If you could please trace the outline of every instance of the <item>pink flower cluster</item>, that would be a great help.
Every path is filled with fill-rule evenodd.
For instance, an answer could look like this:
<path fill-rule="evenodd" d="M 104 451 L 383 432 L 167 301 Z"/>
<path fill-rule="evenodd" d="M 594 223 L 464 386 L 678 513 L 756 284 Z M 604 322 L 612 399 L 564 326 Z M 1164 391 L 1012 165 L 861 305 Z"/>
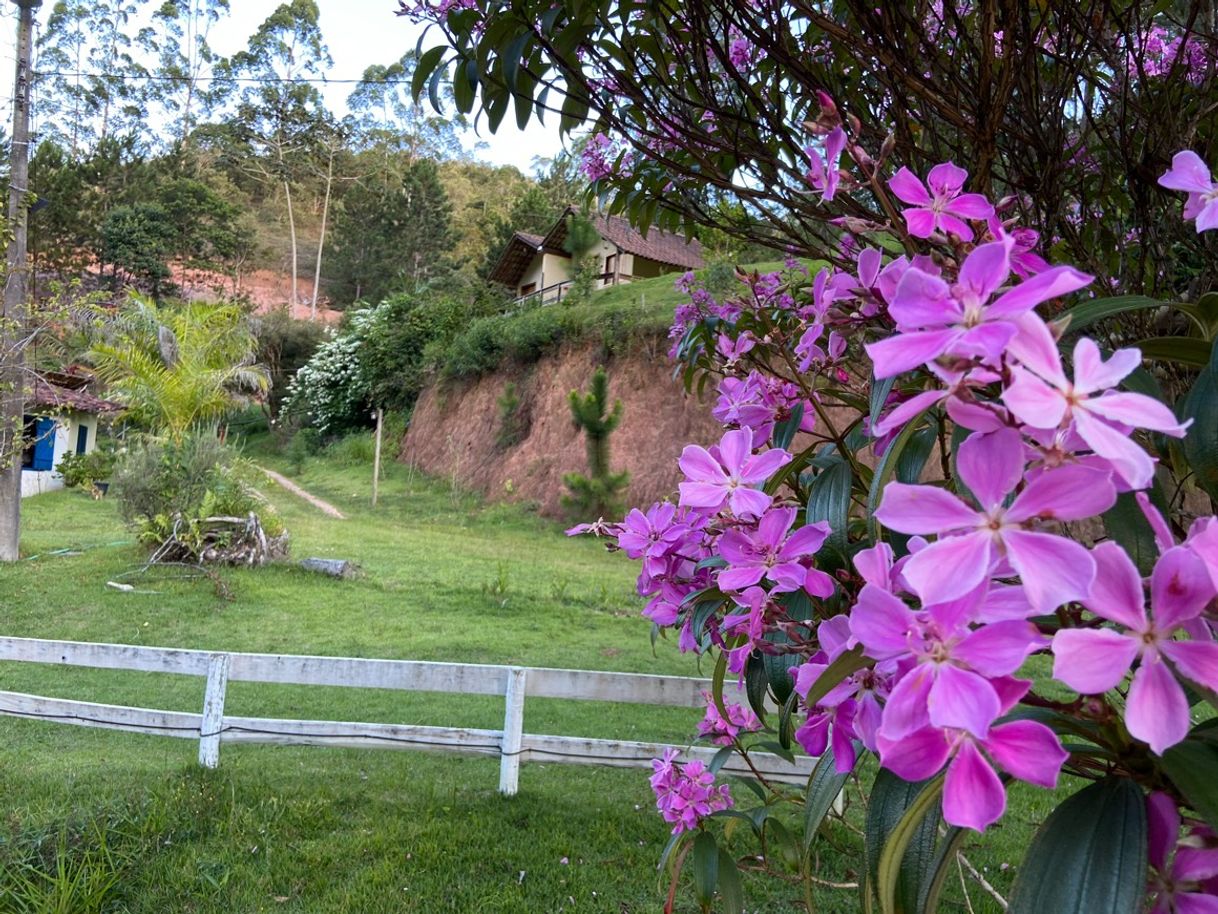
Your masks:
<path fill-rule="evenodd" d="M 699 736 L 707 739 L 720 746 L 732 745 L 742 734 L 756 731 L 762 729 L 762 724 L 753 711 L 739 704 L 725 702 L 726 718 L 721 712 L 711 693 L 703 692 L 708 706 L 704 719 L 698 723 L 697 731 Z"/>
<path fill-rule="evenodd" d="M 732 808 L 733 802 L 728 786 L 724 784 L 716 785 L 714 775 L 698 758 L 681 764 L 678 760 L 679 752 L 673 748 L 665 751 L 663 758 L 652 760 L 653 772 L 649 782 L 656 797 L 657 808 L 664 820 L 672 824 L 674 835 L 698 828 L 704 819 L 717 812 Z"/>
<path fill-rule="evenodd" d="M 1218 518 L 1198 518 L 1180 543 L 1146 496 L 1160 470 L 1147 435 L 1181 439 L 1191 426 L 1156 398 L 1121 388 L 1142 362 L 1135 347 L 1106 352 L 1085 336 L 1066 349 L 1041 309 L 1088 288 L 1093 278 L 1069 265 L 1050 265 L 1037 251 L 1036 234 L 999 217 L 992 202 L 966 190 L 968 174 L 945 162 L 922 177 L 903 167 L 884 185 L 898 203 L 900 221 L 885 227 L 917 254 L 851 237 L 844 260 L 811 276 L 795 271 L 746 277 L 740 296 L 719 301 L 686 277 L 691 302 L 679 310 L 673 352 L 717 377 L 714 415 L 727 429 L 714 446 L 688 445 L 680 456 L 679 497 L 596 529 L 643 564 L 638 585 L 654 625 L 678 632 L 681 649 L 720 652 L 741 679 L 762 658 L 780 656 L 790 668 L 800 718 L 793 738 L 811 756 L 831 750 L 840 773 L 855 769 L 860 751 L 874 753 L 884 767 L 912 782 L 943 774 L 942 816 L 948 824 L 982 831 L 1003 817 L 1008 780 L 1053 789 L 1071 756 L 1047 718 L 1020 713 L 1032 705 L 1095 721 L 1121 720 L 1119 752 L 1141 752 L 1149 765 L 1190 734 L 1189 687 L 1218 692 Z M 1194 832 L 1179 846 L 1175 800 L 1151 798 L 1152 816 L 1162 819 L 1151 854 L 1159 910 L 1186 910 L 1189 896 L 1213 898 L 1213 835 Z M 1126 492 L 1135 494 L 1160 551 L 1146 577 L 1116 541 L 1082 542 L 1071 525 L 1102 518 Z M 1202 230 L 1218 226 L 1218 186 L 1197 155 L 1185 151 L 1159 183 L 1189 194 L 1184 214 Z M 686 817 L 667 799 L 660 808 L 679 830 L 696 827 L 716 802 L 708 771 L 658 760 L 653 786 L 695 777 L 698 807 Z M 840 122 L 823 128 L 808 182 L 828 202 L 841 188 L 838 157 L 850 146 Z M 879 457 L 898 439 L 929 433 L 927 457 L 941 447 L 933 472 L 897 463 L 896 476 L 868 491 Z M 844 468 L 863 495 L 844 507 L 845 527 L 831 528 L 812 489 Z M 753 712 L 732 706 L 726 720 L 710 698 L 699 732 L 726 746 L 763 723 Z M 1053 702 L 1038 692 L 1027 661 L 1036 654 L 1052 660 L 1052 678 L 1078 695 L 1076 702 Z M 869 357 L 877 398 L 858 380 L 861 355 Z M 844 429 L 838 424 L 843 409 L 857 417 Z M 873 454 L 862 462 L 865 428 Z"/>

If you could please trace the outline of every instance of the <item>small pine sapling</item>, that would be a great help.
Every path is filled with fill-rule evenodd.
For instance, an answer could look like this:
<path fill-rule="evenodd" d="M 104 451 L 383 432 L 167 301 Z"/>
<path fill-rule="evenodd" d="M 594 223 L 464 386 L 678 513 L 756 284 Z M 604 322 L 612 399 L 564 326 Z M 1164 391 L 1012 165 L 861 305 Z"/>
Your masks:
<path fill-rule="evenodd" d="M 610 469 L 609 437 L 621 422 L 624 404 L 617 399 L 609 409 L 608 378 L 603 368 L 597 368 L 592 377 L 590 389 L 586 395 L 574 389 L 570 392 L 569 401 L 575 425 L 585 432 L 589 475 L 574 473 L 564 475 L 564 482 L 572 494 L 564 499 L 564 504 L 574 512 L 582 515 L 601 516 L 619 514 L 622 509 L 621 496 L 631 477 L 628 472 L 613 473 Z"/>

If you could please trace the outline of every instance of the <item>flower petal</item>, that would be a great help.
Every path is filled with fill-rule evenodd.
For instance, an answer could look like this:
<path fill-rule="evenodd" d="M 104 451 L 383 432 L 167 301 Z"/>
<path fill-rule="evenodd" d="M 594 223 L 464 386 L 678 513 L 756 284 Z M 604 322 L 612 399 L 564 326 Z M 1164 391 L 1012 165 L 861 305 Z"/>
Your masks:
<path fill-rule="evenodd" d="M 947 206 L 946 211 L 964 219 L 975 220 L 983 220 L 989 218 L 994 212 L 994 207 L 984 195 L 975 193 L 966 193 L 957 197 Z"/>
<path fill-rule="evenodd" d="M 710 482 L 726 484 L 727 478 L 719 462 L 712 457 L 706 449 L 696 445 L 687 445 L 683 450 L 678 462 L 679 467 L 688 479 L 701 482 Z"/>
<path fill-rule="evenodd" d="M 992 538 L 987 530 L 974 533 L 943 538 L 912 556 L 901 571 L 905 579 L 926 605 L 952 601 L 973 591 L 988 576 L 992 555 Z"/>
<path fill-rule="evenodd" d="M 1079 339 L 1075 346 L 1073 354 L 1075 382 L 1074 386 L 1076 393 L 1087 394 L 1114 387 L 1140 366 L 1142 359 L 1140 350 L 1133 348 L 1125 348 L 1114 351 L 1108 360 L 1104 361 L 1098 346 L 1091 338 L 1083 336 Z"/>
<path fill-rule="evenodd" d="M 917 730 L 929 725 L 927 706 L 928 695 L 933 682 L 933 673 L 929 664 L 919 664 L 897 681 L 889 695 L 883 711 L 880 735 L 888 739 L 898 740 Z"/>
<path fill-rule="evenodd" d="M 869 584 L 863 587 L 849 616 L 850 631 L 864 647 L 869 657 L 879 660 L 908 652 L 908 635 L 914 625 L 914 616 L 911 610 L 898 598 L 882 588 Z"/>
<path fill-rule="evenodd" d="M 1112 422 L 1161 432 L 1176 437 L 1182 437 L 1191 422 L 1180 423 L 1166 405 L 1149 396 L 1128 392 L 1107 394 L 1087 400 L 1082 408 Z"/>
<path fill-rule="evenodd" d="M 897 285 L 893 300 L 889 307 L 889 313 L 900 329 L 908 331 L 930 327 L 940 327 L 958 322 L 962 315 L 958 304 L 950 298 L 948 285 L 938 277 L 911 266 L 902 276 Z"/>
<path fill-rule="evenodd" d="M 780 558 L 786 560 L 816 553 L 821 547 L 831 532 L 829 525 L 824 521 L 806 525 L 795 531 L 786 541 L 779 553 Z"/>
<path fill-rule="evenodd" d="M 758 541 L 762 544 L 775 547 L 782 543 L 788 531 L 794 522 L 797 511 L 794 507 L 773 508 L 762 516 L 758 525 Z"/>
<path fill-rule="evenodd" d="M 1076 409 L 1073 414 L 1075 431 L 1093 451 L 1111 464 L 1115 473 L 1132 489 L 1144 489 L 1150 485 L 1154 475 L 1154 462 L 1144 449 L 1126 435 L 1103 420 L 1094 416 L 1086 409 Z"/>
<path fill-rule="evenodd" d="M 1154 868 L 1162 871 L 1178 842 L 1181 820 L 1175 801 L 1165 792 L 1154 792 L 1147 799 L 1149 862 Z"/>
<path fill-rule="evenodd" d="M 907 372 L 937 358 L 944 353 L 961 334 L 958 329 L 949 328 L 941 330 L 933 330 L 902 333 L 880 340 L 865 344 L 864 348 L 872 362 L 876 378 L 881 380 Z"/>
<path fill-rule="evenodd" d="M 1134 638 L 1109 629 L 1063 629 L 1055 633 L 1052 644 L 1054 658 L 1053 677 L 1081 694 L 1101 694 L 1115 687 L 1124 678 L 1139 650 L 1139 642 Z"/>
<path fill-rule="evenodd" d="M 931 724 L 936 727 L 965 730 L 978 738 L 984 738 L 1000 712 L 1000 703 L 997 693 L 984 677 L 948 663 L 937 665 L 938 671 L 928 695 L 927 704 Z"/>
<path fill-rule="evenodd" d="M 1175 665 L 1180 673 L 1186 678 L 1213 690 L 1218 690 L 1218 643 L 1199 641 L 1173 641 L 1160 644 L 1160 649 Z"/>
<path fill-rule="evenodd" d="M 1096 579 L 1088 596 L 1081 601 L 1091 611 L 1102 618 L 1119 623 L 1140 634 L 1149 628 L 1144 606 L 1144 596 L 1141 576 L 1126 551 L 1115 542 L 1109 541 L 1097 545 L 1092 553 L 1097 569 Z"/>
<path fill-rule="evenodd" d="M 953 494 L 940 487 L 891 482 L 886 485 L 875 516 L 884 525 L 899 532 L 913 534 L 931 534 L 975 527 L 982 521 L 980 515 Z"/>
<path fill-rule="evenodd" d="M 1009 522 L 1020 523 L 1033 518 L 1045 520 L 1072 521 L 1094 517 L 1104 513 L 1115 504 L 1117 495 L 1110 473 L 1093 467 L 1075 464 L 1063 466 L 1038 474 L 1015 500 L 1004 516 Z"/>
<path fill-rule="evenodd" d="M 1164 554 L 1156 564 L 1151 576 L 1151 604 L 1154 628 L 1165 635 L 1187 621 L 1198 616 L 1215 594 L 1204 562 L 1192 551 L 1184 547 L 1173 547 Z"/>
<path fill-rule="evenodd" d="M 1189 706 L 1184 691 L 1160 657 L 1155 653 L 1149 651 L 1144 654 L 1142 663 L 1134 675 L 1127 699 L 1125 721 L 1130 734 L 1148 744 L 1154 753 L 1161 756 L 1167 749 L 1183 740 L 1187 735 L 1190 725 Z"/>
<path fill-rule="evenodd" d="M 1018 620 L 1009 620 L 994 623 L 977 628 L 955 645 L 951 652 L 952 658 L 965 663 L 974 670 L 987 677 L 1005 676 L 1016 672 L 1029 654 L 1043 644 L 1042 638 L 1029 622 Z"/>
<path fill-rule="evenodd" d="M 1090 284 L 1095 278 L 1070 266 L 1053 267 L 1022 282 L 996 300 L 987 310 L 988 319 L 1019 315 L 1048 300 L 1066 295 Z"/>
<path fill-rule="evenodd" d="M 931 197 L 924 184 L 906 167 L 901 167 L 888 182 L 888 186 L 899 199 L 908 204 L 920 204 L 925 205 L 931 203 Z"/>
<path fill-rule="evenodd" d="M 961 479 L 986 511 L 1001 505 L 1006 497 L 1023 478 L 1024 460 L 1021 434 L 1011 427 L 992 433 L 971 435 L 957 448 L 957 467 Z"/>
<path fill-rule="evenodd" d="M 1004 770 L 1019 779 L 1048 789 L 1054 789 L 1062 766 L 1069 756 L 1052 730 L 1043 724 L 1028 720 L 1020 720 L 994 726 L 983 745 L 990 757 Z"/>
<path fill-rule="evenodd" d="M 1032 607 L 1040 613 L 1050 613 L 1062 604 L 1087 597 L 1095 577 L 1095 563 L 1086 548 L 1071 540 L 1049 534 L 1007 528 L 1002 533 L 1008 559 L 1019 574 L 1026 594 Z"/>
<path fill-rule="evenodd" d="M 738 517 L 753 516 L 760 516 L 769 508 L 772 502 L 772 497 L 758 490 L 744 487 L 732 489 L 728 497 L 729 505 L 733 514 Z"/>
<path fill-rule="evenodd" d="M 930 189 L 935 195 L 943 197 L 954 196 L 960 192 L 968 176 L 968 172 L 950 161 L 933 166 L 928 173 L 926 182 Z"/>
<path fill-rule="evenodd" d="M 740 479 L 747 484 L 757 484 L 765 482 L 779 470 L 793 459 L 791 454 L 780 448 L 773 448 L 746 459 L 740 469 Z"/>
<path fill-rule="evenodd" d="M 720 441 L 719 450 L 722 463 L 728 474 L 736 475 L 750 455 L 753 447 L 753 431 L 748 428 L 727 431 Z"/>
<path fill-rule="evenodd" d="M 943 814 L 944 820 L 951 825 L 970 828 L 981 833 L 991 824 L 1001 818 L 1005 810 L 1005 792 L 1000 779 L 972 742 L 965 739 L 961 744 L 955 757 L 949 765 L 944 783 Z"/>
<path fill-rule="evenodd" d="M 983 302 L 1006 281 L 1010 274 L 1010 262 L 1009 257 L 1011 244 L 1007 241 L 998 241 L 979 245 L 966 257 L 960 268 L 959 281 L 961 285 L 973 291 Z M 1003 316 L 990 308 L 986 310 L 987 320 Z"/>
<path fill-rule="evenodd" d="M 909 734 L 898 740 L 890 740 L 880 736 L 877 742 L 882 765 L 905 780 L 918 781 L 926 779 L 936 774 L 948 760 L 950 749 L 948 739 L 942 731 L 928 727 Z"/>
<path fill-rule="evenodd" d="M 1186 150 L 1177 153 L 1173 156 L 1171 168 L 1158 179 L 1158 184 L 1166 189 L 1204 194 L 1212 189 L 1210 170 L 1196 153 L 1190 150 Z"/>
<path fill-rule="evenodd" d="M 1058 427 L 1066 413 L 1067 401 L 1060 391 L 1051 387 L 1030 371 L 1017 365 L 1011 368 L 1012 382 L 1005 389 L 1001 396 L 1003 402 L 1017 418 L 1026 424 L 1039 429 L 1053 429 Z"/>

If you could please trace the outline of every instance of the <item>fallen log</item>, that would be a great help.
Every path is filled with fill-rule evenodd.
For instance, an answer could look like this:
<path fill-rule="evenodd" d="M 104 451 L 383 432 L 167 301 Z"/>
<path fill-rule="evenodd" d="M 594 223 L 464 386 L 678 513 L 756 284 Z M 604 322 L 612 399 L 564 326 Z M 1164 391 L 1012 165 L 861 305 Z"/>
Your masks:
<path fill-rule="evenodd" d="M 358 567 L 355 563 L 348 560 L 327 559 L 316 557 L 311 557 L 299 561 L 300 567 L 309 571 L 341 579 L 350 579 L 358 573 Z"/>

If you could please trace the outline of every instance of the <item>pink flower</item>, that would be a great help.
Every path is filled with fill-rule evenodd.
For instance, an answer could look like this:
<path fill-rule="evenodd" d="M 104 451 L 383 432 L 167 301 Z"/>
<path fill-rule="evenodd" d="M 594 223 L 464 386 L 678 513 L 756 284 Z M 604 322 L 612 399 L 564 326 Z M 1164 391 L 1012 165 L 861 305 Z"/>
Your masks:
<path fill-rule="evenodd" d="M 731 745 L 741 733 L 753 732 L 762 729 L 762 724 L 752 710 L 736 703 L 724 703 L 728 718 L 723 717 L 711 693 L 703 691 L 703 695 L 707 702 L 707 709 L 704 719 L 699 722 L 697 729 L 700 736 L 710 738 L 715 744 L 723 746 Z"/>
<path fill-rule="evenodd" d="M 660 575 L 666 567 L 666 558 L 693 530 L 687 519 L 677 519 L 677 507 L 669 502 L 660 502 L 649 508 L 646 514 L 636 509 L 632 509 L 623 523 L 618 538 L 618 545 L 630 559 L 644 559 L 645 574 Z"/>
<path fill-rule="evenodd" d="M 893 594 L 869 584 L 861 591 L 850 617 L 850 631 L 863 646 L 868 656 L 878 660 L 913 661 L 898 678 L 885 705 L 879 735 L 894 741 L 926 726 L 964 730 L 982 739 L 1002 710 L 1002 697 L 994 682 L 1014 673 L 1043 640 L 1027 620 L 1012 619 L 972 628 L 968 624 L 985 594 L 980 590 L 961 600 L 929 606 L 923 612 L 915 613 Z"/>
<path fill-rule="evenodd" d="M 866 351 L 875 364 L 875 378 L 880 379 L 895 376 L 946 355 L 996 364 L 1016 338 L 1026 332 L 1023 323 L 1043 324 L 1031 311 L 1041 303 L 1085 287 L 1093 278 L 1068 266 L 1050 268 L 993 298 L 1011 274 L 1010 255 L 1014 242 L 1008 237 L 1002 241 L 979 245 L 968 255 L 960 269 L 958 280 L 954 286 L 916 266 L 909 266 L 901 276 L 888 310 L 899 331 L 897 335 L 865 345 Z"/>
<path fill-rule="evenodd" d="M 1170 409 L 1151 397 L 1131 392 L 1110 391 L 1141 364 L 1141 352 L 1135 348 L 1119 349 L 1105 362 L 1094 340 L 1084 337 L 1076 343 L 1073 356 L 1075 380 L 1071 383 L 1063 371 L 1056 346 L 1046 344 L 1030 368 L 1017 365 L 1011 368 L 1012 381 L 1002 395 L 1002 400 L 1018 419 L 1036 429 L 1054 429 L 1070 421 L 1079 436 L 1094 453 L 1105 459 L 1128 485 L 1136 489 L 1146 488 L 1153 479 L 1154 462 L 1144 449 L 1128 437 L 1127 427 L 1148 429 L 1181 438 L 1192 421 L 1179 423 Z"/>
<path fill-rule="evenodd" d="M 837 189 L 840 178 L 838 162 L 847 140 L 844 130 L 838 125 L 825 138 L 825 154 L 823 158 L 814 146 L 808 146 L 805 150 L 810 160 L 810 167 L 807 176 L 808 183 L 822 194 L 822 200 L 832 201 Z"/>
<path fill-rule="evenodd" d="M 1147 800 L 1149 861 L 1151 867 L 1150 892 L 1155 902 L 1150 914 L 1213 914 L 1218 911 L 1218 897 L 1206 888 L 1218 875 L 1218 847 L 1199 845 L 1196 839 L 1186 842 L 1180 840 L 1181 819 L 1174 800 L 1164 793 L 1157 792 L 1150 795 Z"/>
<path fill-rule="evenodd" d="M 947 763 L 943 797 L 943 818 L 949 824 L 982 832 L 1005 812 L 1005 790 L 994 769 L 995 765 L 1016 778 L 1048 789 L 1055 788 L 1060 770 L 1068 756 L 1054 733 L 1045 725 L 1029 720 L 1018 720 L 992 727 L 985 737 L 978 738 L 964 731 L 945 731 L 927 727 L 897 740 L 888 739 L 881 733 L 879 747 L 883 766 L 906 780 L 917 781 L 933 776 Z M 1020 687 L 1026 691 L 1025 681 Z"/>
<path fill-rule="evenodd" d="M 791 460 L 793 456 L 784 450 L 775 448 L 753 456 L 753 430 L 746 428 L 725 432 L 714 455 L 698 445 L 685 446 L 679 461 L 680 468 L 687 478 L 679 484 L 680 505 L 718 512 L 726 502 L 733 514 L 761 516 L 771 503 L 773 498 L 753 486 L 760 485 Z"/>
<path fill-rule="evenodd" d="M 1158 184 L 1168 189 L 1188 192 L 1184 210 L 1184 219 L 1195 219 L 1197 232 L 1218 228 L 1218 182 L 1212 181 L 1210 170 L 1195 152 L 1188 150 L 1176 153 L 1173 158 L 1171 168 L 1158 179 Z"/>
<path fill-rule="evenodd" d="M 788 535 L 798 513 L 794 507 L 770 509 L 761 516 L 756 531 L 734 528 L 724 533 L 718 544 L 719 551 L 728 564 L 718 575 L 717 582 L 723 591 L 742 590 L 758 583 L 765 578 L 775 583 L 775 592 L 789 592 L 804 587 L 814 596 L 827 597 L 833 592 L 833 581 L 825 573 L 804 566 L 800 561 L 818 551 L 831 532 L 828 524 L 824 522 L 809 524 Z"/>
<path fill-rule="evenodd" d="M 673 835 L 696 829 L 702 820 L 715 812 L 730 808 L 733 804 L 727 784 L 715 786 L 713 775 L 700 760 L 695 759 L 683 764 L 677 762 L 678 751 L 668 748 L 661 759 L 652 760 L 653 772 L 650 781 L 660 813 L 667 822 L 675 824 L 672 830 Z"/>
<path fill-rule="evenodd" d="M 903 167 L 889 180 L 888 185 L 898 198 L 911 206 L 902 212 L 910 234 L 920 238 L 928 238 L 936 231 L 950 232 L 966 242 L 974 240 L 974 232 L 964 220 L 983 220 L 994 214 L 994 208 L 982 194 L 961 192 L 969 172 L 948 162 L 934 166 L 926 176 L 930 189 L 907 168 Z"/>
<path fill-rule="evenodd" d="M 1011 428 L 987 434 L 974 434 L 962 443 L 957 453 L 958 474 L 982 507 L 976 510 L 942 487 L 889 482 L 875 517 L 891 529 L 910 534 L 938 534 L 940 539 L 913 555 L 902 570 L 905 578 L 924 603 L 938 603 L 960 598 L 976 589 L 990 574 L 993 566 L 1004 558 L 1018 574 L 1029 602 L 1037 612 L 1048 613 L 1065 603 L 1088 595 L 1096 567 L 1087 549 L 1070 539 L 1030 529 L 1036 521 L 1073 521 L 1101 514 L 1115 503 L 1116 493 L 1108 472 L 1074 464 L 1038 474 L 1007 507 L 1004 501 L 1022 480 L 1025 463 L 1021 435 Z"/>
<path fill-rule="evenodd" d="M 1185 677 L 1218 690 L 1218 643 L 1172 640 L 1178 628 L 1198 616 L 1216 593 L 1204 563 L 1185 547 L 1170 548 L 1157 562 L 1151 577 L 1151 619 L 1145 611 L 1142 580 L 1126 552 L 1113 542 L 1104 542 L 1093 550 L 1097 571 L 1094 586 L 1083 604 L 1098 617 L 1121 625 L 1126 631 L 1107 628 L 1072 628 L 1059 630 L 1053 638 L 1054 677 L 1083 694 L 1100 694 L 1118 686 L 1136 659 L 1141 659 L 1127 694 L 1125 721 L 1130 734 L 1147 743 L 1157 755 L 1186 737 L 1190 726 L 1189 703 L 1167 660 Z"/>

